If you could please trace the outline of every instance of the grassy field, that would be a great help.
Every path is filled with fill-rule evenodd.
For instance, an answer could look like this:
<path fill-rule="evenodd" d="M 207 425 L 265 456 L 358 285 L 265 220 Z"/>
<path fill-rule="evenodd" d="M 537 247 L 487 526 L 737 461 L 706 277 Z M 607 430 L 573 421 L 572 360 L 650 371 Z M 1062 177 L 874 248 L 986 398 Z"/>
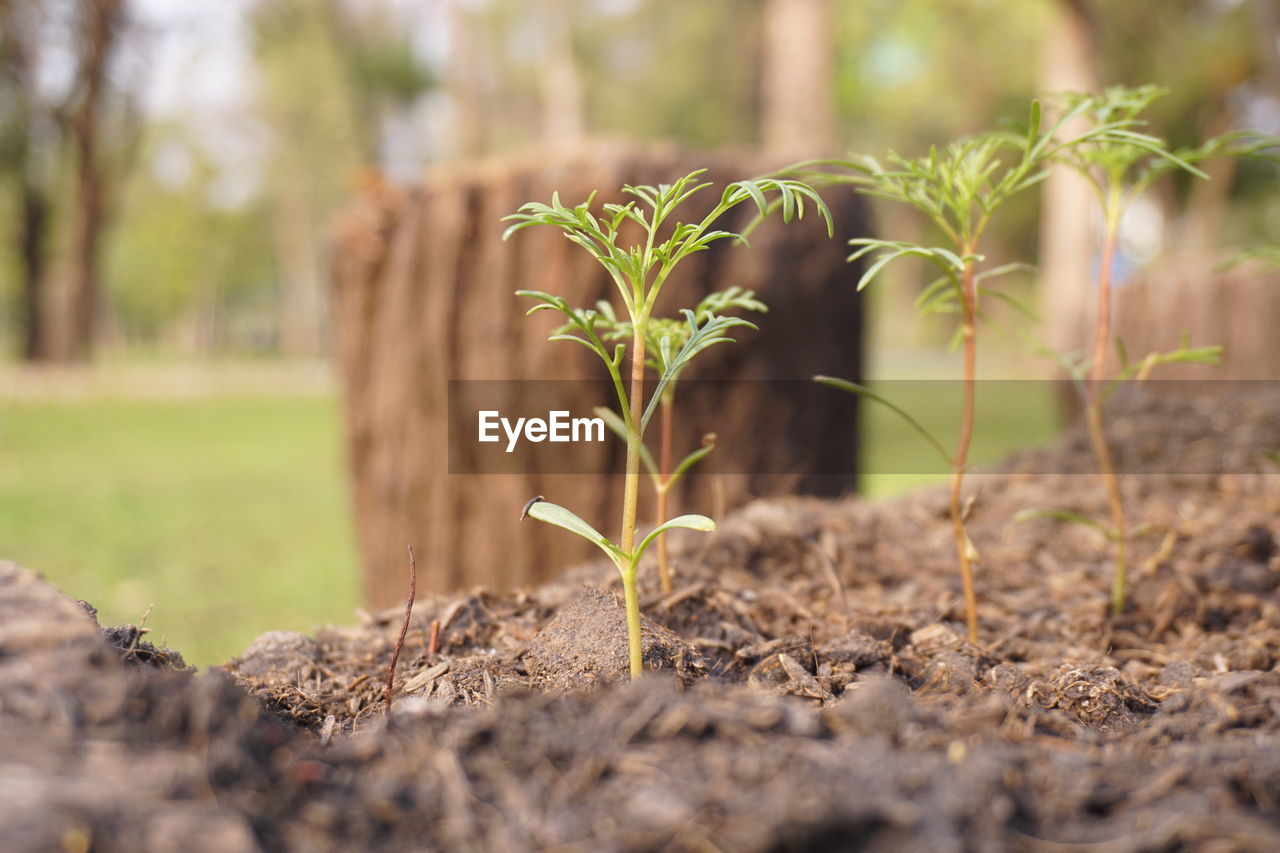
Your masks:
<path fill-rule="evenodd" d="M 147 621 L 157 639 L 183 651 L 191 662 L 208 665 L 239 653 L 256 634 L 269 629 L 304 629 L 330 620 L 349 621 L 357 598 L 354 548 L 343 483 L 337 402 L 330 395 L 174 400 L 90 399 L 82 402 L 0 402 L 0 556 L 41 571 L 66 592 L 96 604 L 105 623 L 137 622 L 154 603 Z"/>
<path fill-rule="evenodd" d="M 1056 433 L 1055 395 L 1050 383 L 1020 380 L 991 380 L 978 383 L 976 397 L 977 416 L 970 456 L 970 466 L 980 466 L 996 462 L 1012 451 L 1043 445 Z M 861 415 L 864 442 L 860 452 L 862 492 L 871 496 L 892 494 L 949 477 L 947 463 L 932 446 L 897 415 L 873 402 L 864 402 Z M 960 383 L 952 381 L 892 380 L 874 383 L 873 388 L 907 412 L 935 436 L 949 455 L 954 451 L 962 400 Z"/>
<path fill-rule="evenodd" d="M 165 385 L 157 394 L 134 396 L 125 382 L 87 395 L 4 391 L 0 404 L 0 556 L 45 573 L 60 589 L 98 605 L 105 623 L 137 622 L 153 604 L 147 620 L 157 639 L 183 651 L 191 662 L 206 666 L 239 653 L 256 634 L 273 629 L 307 630 L 325 622 L 349 622 L 358 600 L 356 561 L 344 483 L 338 403 L 332 393 L 310 385 L 283 395 L 271 385 L 235 380 L 191 394 Z M 863 410 L 868 492 L 884 494 L 946 477 L 927 444 L 888 411 L 868 404 Z M 1047 392 L 1025 383 L 989 383 L 979 390 L 984 411 L 974 457 L 980 462 L 1041 441 L 1051 433 Z M 921 420 L 945 432 L 954 401 L 953 384 L 897 381 L 881 388 Z M 237 395 L 227 388 L 254 388 Z"/>

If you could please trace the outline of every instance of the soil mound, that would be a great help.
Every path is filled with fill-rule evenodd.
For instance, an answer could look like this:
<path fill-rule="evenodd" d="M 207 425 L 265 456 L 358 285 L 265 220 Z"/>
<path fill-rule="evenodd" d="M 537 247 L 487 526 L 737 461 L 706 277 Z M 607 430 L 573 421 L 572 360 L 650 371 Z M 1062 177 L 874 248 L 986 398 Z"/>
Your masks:
<path fill-rule="evenodd" d="M 1067 844 L 1110 850 L 1280 850 L 1280 553 L 1280 475 L 1265 456 L 1280 447 L 1280 396 L 1218 403 L 1141 398 L 1116 432 L 1123 454 L 1148 454 L 1196 429 L 1204 466 L 1124 479 L 1129 517 L 1150 530 L 1132 541 L 1133 587 L 1128 613 L 1108 617 L 1109 555 L 1105 538 L 1086 527 L 1010 520 L 1022 508 L 1052 507 L 1102 518 L 1106 500 L 1093 476 L 1028 472 L 1092 470 L 1079 436 L 975 478 L 970 533 L 983 558 L 977 580 L 984 642 L 966 642 L 944 492 L 928 491 L 890 501 L 787 499 L 755 503 L 727 519 L 715 537 L 673 539 L 677 589 L 663 596 L 642 568 L 648 675 L 628 684 L 616 571 L 605 565 L 580 566 L 553 585 L 511 593 L 476 592 L 419 601 L 401 660 L 394 717 L 382 714 L 385 674 L 403 610 L 366 616 L 359 625 L 264 635 L 223 671 L 194 674 L 167 650 L 144 649 L 136 628 L 104 633 L 85 609 L 13 564 L 0 564 L 0 828 L 5 850 L 708 850 L 1052 850 Z"/>

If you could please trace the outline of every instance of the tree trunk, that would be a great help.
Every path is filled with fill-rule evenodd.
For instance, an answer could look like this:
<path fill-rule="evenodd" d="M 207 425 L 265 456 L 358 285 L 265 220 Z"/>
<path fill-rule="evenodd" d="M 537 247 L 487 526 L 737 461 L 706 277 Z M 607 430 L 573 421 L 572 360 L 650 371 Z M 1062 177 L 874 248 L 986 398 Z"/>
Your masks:
<path fill-rule="evenodd" d="M 313 212 L 307 198 L 308 186 L 297 164 L 289 163 L 287 156 L 282 164 L 272 209 L 272 229 L 279 269 L 281 291 L 279 303 L 279 349 L 282 354 L 296 358 L 316 358 L 324 352 L 323 275 L 317 248 L 322 243 L 312 223 Z"/>
<path fill-rule="evenodd" d="M 51 359 L 61 361 L 87 360 L 92 352 L 100 291 L 99 243 L 105 220 L 106 171 L 100 162 L 100 125 L 107 70 L 116 42 L 118 28 L 123 14 L 123 0 L 86 0 L 81 7 L 79 41 L 81 53 L 78 69 L 79 89 L 67 123 L 75 155 L 75 187 L 71 211 L 71 240 L 60 300 L 55 301 L 56 316 L 51 317 L 47 354 Z"/>
<path fill-rule="evenodd" d="M 537 494 L 573 507 L 601 529 L 615 532 L 621 497 L 614 477 L 567 473 L 546 463 L 505 474 L 450 475 L 451 380 L 601 379 L 605 371 L 581 348 L 545 339 L 558 322 L 545 311 L 525 318 L 529 304 L 512 293 L 519 288 L 559 293 L 578 306 L 615 298 L 614 284 L 590 256 L 551 228 L 526 229 L 504 244 L 500 219 L 528 200 L 549 200 L 555 190 L 570 204 L 599 189 L 597 204 L 618 200 L 621 185 L 664 182 L 705 165 L 718 185 L 767 170 L 757 159 L 611 148 L 570 157 L 490 163 L 435 174 L 405 194 L 382 190 L 348 211 L 334 246 L 334 323 L 345 402 L 348 453 L 367 598 L 372 606 L 386 606 L 403 596 L 403 547 L 412 542 L 418 551 L 421 588 L 440 591 L 481 584 L 502 587 L 534 583 L 599 552 L 566 532 L 519 519 L 521 505 Z M 839 229 L 833 241 L 816 217 L 784 226 L 776 217 L 756 231 L 747 250 L 723 242 L 690 260 L 672 281 L 657 311 L 662 316 L 732 284 L 754 289 L 770 307 L 757 333 L 743 334 L 741 343 L 713 348 L 681 384 L 708 377 L 763 381 L 683 391 L 677 400 L 677 458 L 697 446 L 701 434 L 728 425 L 748 434 L 743 442 L 721 441 L 675 499 L 676 512 L 716 513 L 758 495 L 795 492 L 839 494 L 855 487 L 857 399 L 811 383 L 815 372 L 857 377 L 861 369 L 861 300 L 852 287 L 858 272 L 844 262 L 846 239 L 865 234 L 863 201 L 844 190 L 829 198 Z M 602 470 L 618 460 L 618 443 L 573 447 L 583 463 Z M 812 407 L 802 414 L 766 380 L 794 380 L 787 393 L 813 388 Z M 597 384 L 582 383 L 582 400 L 570 405 L 575 414 L 590 413 Z M 642 520 L 652 523 L 653 496 L 642 496 Z M 753 213 L 743 208 L 729 226 L 743 226 Z M 717 477 L 716 472 L 786 472 Z M 706 214 L 693 203 L 682 219 Z M 719 191 L 696 197 L 704 205 Z"/>
<path fill-rule="evenodd" d="M 1093 292 L 1093 265 L 1096 254 L 1091 213 L 1098 203 L 1085 179 L 1064 165 L 1053 164 L 1042 191 L 1040 245 L 1041 313 L 1046 319 L 1046 344 L 1061 353 L 1084 349 L 1090 339 L 1092 299 L 1083 298 Z M 1089 12 L 1083 0 L 1059 0 L 1052 5 L 1040 72 L 1040 87 L 1045 94 L 1063 91 L 1096 92 L 1094 37 Z M 1074 390 L 1067 388 L 1061 399 L 1062 416 L 1068 419 L 1078 406 Z"/>
<path fill-rule="evenodd" d="M 21 210 L 21 223 L 18 235 L 21 264 L 21 296 L 24 320 L 23 358 L 31 362 L 49 358 L 46 312 L 43 308 L 47 295 L 45 289 L 45 240 L 48 217 L 47 203 L 43 195 L 33 186 L 24 180 Z"/>
<path fill-rule="evenodd" d="M 762 143 L 766 152 L 788 157 L 831 156 L 837 140 L 834 89 L 834 18 L 831 0 L 765 0 L 763 11 L 762 90 Z"/>
<path fill-rule="evenodd" d="M 19 186 L 18 226 L 14 233 L 16 253 L 19 260 L 23 342 L 22 353 L 26 360 L 33 361 L 46 357 L 47 342 L 43 304 L 45 298 L 45 257 L 49 204 L 37 174 L 37 164 L 32 156 L 33 108 L 34 89 L 31 54 L 33 39 L 25 38 L 13 0 L 0 0 L 0 61 L 8 81 L 11 100 L 11 130 L 14 143 L 10 168 Z"/>
<path fill-rule="evenodd" d="M 489 142 L 483 107 L 486 102 L 481 88 L 478 52 L 480 46 L 472 16 L 463 0 L 449 0 L 448 18 L 452 36 L 445 81 L 445 90 L 449 97 L 451 109 L 450 136 L 446 152 L 455 159 L 480 156 L 487 153 Z"/>
<path fill-rule="evenodd" d="M 542 86 L 544 121 L 544 139 L 548 146 L 554 147 L 580 141 L 585 131 L 582 87 L 573 45 L 571 21 L 567 0 L 551 0 L 543 14 L 546 52 L 542 72 Z"/>

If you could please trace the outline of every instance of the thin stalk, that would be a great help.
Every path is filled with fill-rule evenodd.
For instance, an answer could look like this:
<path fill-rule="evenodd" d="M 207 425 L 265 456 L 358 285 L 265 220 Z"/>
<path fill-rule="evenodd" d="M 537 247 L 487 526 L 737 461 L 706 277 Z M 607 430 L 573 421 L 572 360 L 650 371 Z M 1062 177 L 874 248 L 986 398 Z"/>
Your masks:
<path fill-rule="evenodd" d="M 1111 518 L 1112 535 L 1114 546 L 1114 568 L 1111 601 L 1111 613 L 1119 616 L 1124 610 L 1127 591 L 1127 525 L 1117 477 L 1107 442 L 1101 410 L 1104 369 L 1111 325 L 1111 276 L 1118 224 L 1118 215 L 1114 210 L 1108 217 L 1099 273 L 1098 315 L 1093 359 L 1086 394 L 1086 418 L 1092 447 L 1098 462 L 1106 487 Z"/>
<path fill-rule="evenodd" d="M 619 548 L 626 554 L 634 552 L 640 471 L 640 425 L 643 414 L 644 369 L 647 316 L 635 317 L 630 384 L 630 421 L 628 433 L 622 525 Z M 637 564 L 633 561 L 622 571 L 625 604 L 627 615 L 630 668 L 632 680 L 639 678 L 642 668 L 641 631 L 636 583 Z"/>
<path fill-rule="evenodd" d="M 633 681 L 639 678 L 642 670 L 641 627 L 637 585 L 637 565 L 632 563 L 629 570 L 623 572 L 624 607 L 626 611 L 631 678 Z"/>
<path fill-rule="evenodd" d="M 973 431 L 975 414 L 976 340 L 976 288 L 974 263 L 965 264 L 963 283 L 964 299 L 963 329 L 964 335 L 964 406 L 961 430 L 953 464 L 950 494 L 950 508 L 957 553 L 961 570 L 965 602 L 965 611 L 969 640 L 975 644 L 979 642 L 976 598 L 971 563 L 971 546 L 964 525 L 961 491 Z"/>
<path fill-rule="evenodd" d="M 660 523 L 668 518 L 667 508 L 670 485 L 672 430 L 672 396 L 665 391 L 660 403 L 661 419 L 659 474 L 656 501 L 656 519 Z M 662 594 L 669 594 L 673 591 L 669 565 L 666 537 L 664 532 L 657 540 L 659 572 Z"/>

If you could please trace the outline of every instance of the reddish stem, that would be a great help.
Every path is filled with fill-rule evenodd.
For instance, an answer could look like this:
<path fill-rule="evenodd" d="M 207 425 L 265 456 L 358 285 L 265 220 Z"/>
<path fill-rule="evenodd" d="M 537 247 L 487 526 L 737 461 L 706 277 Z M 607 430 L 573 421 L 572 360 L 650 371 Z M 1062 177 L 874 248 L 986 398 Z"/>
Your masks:
<path fill-rule="evenodd" d="M 963 283 L 964 307 L 963 323 L 964 337 L 964 406 L 961 431 L 953 464 L 950 494 L 950 509 L 957 552 L 961 570 L 965 604 L 966 623 L 970 642 L 977 644 L 979 640 L 976 597 L 971 562 L 971 544 L 965 529 L 961 496 L 962 484 L 973 432 L 976 406 L 976 287 L 974 264 L 970 262 L 965 266 Z"/>
<path fill-rule="evenodd" d="M 416 564 L 412 545 L 408 545 L 408 551 L 410 578 L 409 591 L 404 618 L 399 636 L 394 648 L 392 657 L 388 669 L 385 706 L 386 714 L 390 716 L 393 698 L 393 686 L 398 659 L 401 653 L 408 629 L 416 593 Z"/>
<path fill-rule="evenodd" d="M 1116 227 L 1108 227 L 1104 242 L 1098 281 L 1098 316 L 1093 360 L 1086 392 L 1086 418 L 1092 446 L 1105 482 L 1110 512 L 1115 555 L 1111 601 L 1112 615 L 1120 615 L 1124 610 L 1127 591 L 1127 525 L 1118 480 L 1110 453 L 1101 412 L 1104 371 L 1111 326 L 1111 278 L 1116 239 Z"/>

